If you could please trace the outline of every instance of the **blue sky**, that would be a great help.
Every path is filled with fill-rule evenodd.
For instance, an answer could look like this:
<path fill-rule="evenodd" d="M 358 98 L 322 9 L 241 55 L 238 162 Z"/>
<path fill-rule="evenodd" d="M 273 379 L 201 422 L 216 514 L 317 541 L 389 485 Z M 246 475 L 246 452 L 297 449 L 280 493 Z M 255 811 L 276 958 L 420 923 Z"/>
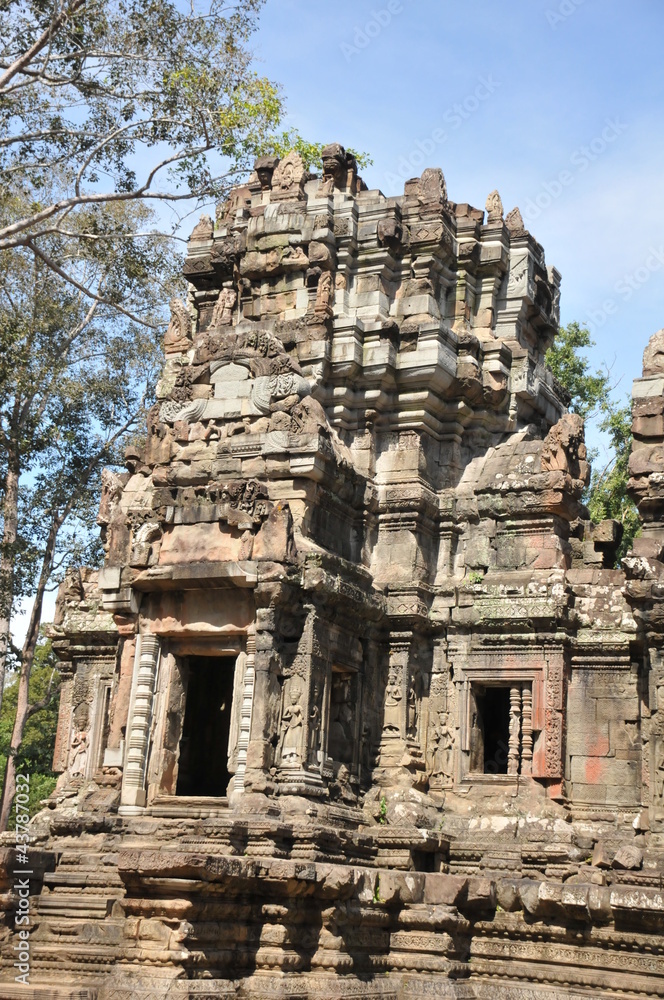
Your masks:
<path fill-rule="evenodd" d="M 621 396 L 629 393 L 632 379 L 640 374 L 642 352 L 650 336 L 664 324 L 661 290 L 664 280 L 663 76 L 661 66 L 664 5 L 660 0 L 492 0 L 374 0 L 342 0 L 318 4 L 308 0 L 267 0 L 255 41 L 258 71 L 283 84 L 290 121 L 309 140 L 336 141 L 368 153 L 375 162 L 362 172 L 367 183 L 389 195 L 402 193 L 403 178 L 420 174 L 425 166 L 442 166 L 450 198 L 483 207 L 487 194 L 497 186 L 507 211 L 518 204 L 528 226 L 562 276 L 561 321 L 586 321 L 597 344 L 590 356 L 595 365 L 610 364 Z"/>

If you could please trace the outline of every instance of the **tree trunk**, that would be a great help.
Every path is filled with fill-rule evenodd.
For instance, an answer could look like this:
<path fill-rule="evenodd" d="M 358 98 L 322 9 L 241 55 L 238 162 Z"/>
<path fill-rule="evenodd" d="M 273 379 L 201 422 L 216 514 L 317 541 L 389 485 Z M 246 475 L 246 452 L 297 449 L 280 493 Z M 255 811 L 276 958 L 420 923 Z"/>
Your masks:
<path fill-rule="evenodd" d="M 3 504 L 3 532 L 0 544 L 0 709 L 2 705 L 6 668 L 7 653 L 9 649 L 11 615 L 14 592 L 14 565 L 15 555 L 14 548 L 17 536 L 18 514 L 19 463 L 16 452 L 10 451 Z"/>
<path fill-rule="evenodd" d="M 53 515 L 44 553 L 38 582 L 26 637 L 23 647 L 18 689 L 17 708 L 7 760 L 0 807 L 0 832 L 4 832 L 7 828 L 16 788 L 16 759 L 22 743 L 26 723 L 29 717 L 29 683 L 39 632 L 44 594 L 52 569 L 57 534 L 62 524 L 62 517 Z"/>

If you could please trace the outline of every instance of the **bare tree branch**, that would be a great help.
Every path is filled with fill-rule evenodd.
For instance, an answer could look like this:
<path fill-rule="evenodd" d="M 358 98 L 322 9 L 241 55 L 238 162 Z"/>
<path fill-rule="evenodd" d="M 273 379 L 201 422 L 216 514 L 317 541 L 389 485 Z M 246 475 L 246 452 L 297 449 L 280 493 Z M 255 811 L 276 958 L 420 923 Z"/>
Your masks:
<path fill-rule="evenodd" d="M 166 192 L 149 190 L 157 174 L 169 166 L 190 156 L 208 152 L 210 147 L 201 147 L 186 152 L 181 151 L 163 160 L 151 170 L 145 182 L 140 188 L 126 192 L 111 192 L 83 194 L 63 199 L 43 210 L 0 229 L 0 250 L 30 245 L 30 240 L 25 238 L 11 239 L 12 236 L 31 230 L 33 239 L 43 235 L 42 231 L 34 231 L 40 223 L 49 219 L 60 212 L 87 205 L 97 205 L 150 199 L 165 202 L 190 200 L 204 196 L 210 188 L 210 181 L 196 189 L 178 193 L 174 191 Z M 226 178 L 235 176 L 232 172 L 218 175 L 212 183 L 218 184 Z"/>
<path fill-rule="evenodd" d="M 31 60 L 49 44 L 54 36 L 68 19 L 85 5 L 88 0 L 71 0 L 70 9 L 63 8 L 59 14 L 54 17 L 49 26 L 29 49 L 15 60 L 0 77 L 0 91 L 4 90 L 11 79 L 17 74 L 22 72 L 30 64 Z"/>
<path fill-rule="evenodd" d="M 150 329 L 159 329 L 157 325 L 148 322 L 137 316 L 119 304 L 96 294 L 92 289 L 87 288 L 76 280 L 73 276 L 68 274 L 47 254 L 34 244 L 32 240 L 28 240 L 26 244 L 36 256 L 40 257 L 53 271 L 84 294 L 98 303 L 110 306 L 134 321 Z"/>

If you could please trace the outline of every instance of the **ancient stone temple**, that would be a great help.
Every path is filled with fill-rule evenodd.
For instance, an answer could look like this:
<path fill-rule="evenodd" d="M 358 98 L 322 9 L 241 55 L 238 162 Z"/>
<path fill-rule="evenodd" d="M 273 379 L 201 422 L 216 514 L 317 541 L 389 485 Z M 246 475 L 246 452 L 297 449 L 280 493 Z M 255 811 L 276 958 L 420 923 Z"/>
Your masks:
<path fill-rule="evenodd" d="M 505 1000 L 656 997 L 664 993 L 664 332 L 652 338 L 634 396 L 633 490 L 645 524 L 632 552 L 614 569 L 620 525 L 591 523 L 581 496 L 589 474 L 581 419 L 567 412 L 565 394 L 543 363 L 558 324 L 559 276 L 515 209 L 506 216 L 496 191 L 483 211 L 449 199 L 441 170 L 428 168 L 395 198 L 365 188 L 351 155 L 336 143 L 325 148 L 323 176 L 308 174 L 297 155 L 259 160 L 249 181 L 191 234 L 185 267 L 189 301 L 172 301 L 164 361 L 144 445 L 127 451 L 127 472 L 106 472 L 99 517 L 106 555 L 102 570 L 71 573 L 61 591 L 52 635 L 63 676 L 55 762 L 59 786 L 32 824 L 30 986 L 15 983 L 15 854 L 5 838 L 0 998 L 111 1000 L 193 998 L 477 998 Z"/>

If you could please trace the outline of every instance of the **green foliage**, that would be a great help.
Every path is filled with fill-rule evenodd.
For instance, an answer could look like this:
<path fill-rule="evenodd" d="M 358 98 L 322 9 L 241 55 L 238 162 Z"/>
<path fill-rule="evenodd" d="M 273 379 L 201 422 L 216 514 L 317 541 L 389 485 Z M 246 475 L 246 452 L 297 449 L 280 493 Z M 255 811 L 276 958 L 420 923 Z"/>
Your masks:
<path fill-rule="evenodd" d="M 573 321 L 566 327 L 561 327 L 552 345 L 546 353 L 545 362 L 556 378 L 571 396 L 570 410 L 586 418 L 604 409 L 609 404 L 610 383 L 608 374 L 598 370 L 592 374 L 589 370 L 589 362 L 583 350 L 594 345 L 587 328 Z"/>
<path fill-rule="evenodd" d="M 248 47 L 263 0 L 192 0 L 186 4 L 168 0 L 7 0 L 0 7 L 0 171 L 3 183 L 19 181 L 34 190 L 49 186 L 53 170 L 62 180 L 61 199 L 51 204 L 45 217 L 37 207 L 15 220 L 19 225 L 0 233 L 0 245 L 19 245 L 14 241 L 46 235 L 67 218 L 72 205 L 97 204 L 126 197 L 181 198 L 199 201 L 222 197 L 270 144 L 284 112 L 279 86 L 254 72 Z"/>
<path fill-rule="evenodd" d="M 631 419 L 631 408 L 629 404 L 619 407 L 610 402 L 604 417 L 599 424 L 599 429 L 608 434 L 612 451 L 609 461 L 600 470 L 594 467 L 586 501 L 593 522 L 597 523 L 606 518 L 612 518 L 621 522 L 623 526 L 623 535 L 617 555 L 619 561 L 632 546 L 633 539 L 640 532 L 640 523 L 637 508 L 626 492 L 629 478 L 629 458 L 632 440 Z"/>
<path fill-rule="evenodd" d="M 30 717 L 26 725 L 23 741 L 17 757 L 17 771 L 30 776 L 29 804 L 28 809 L 31 816 L 39 810 L 41 801 L 53 791 L 57 777 L 51 768 L 58 717 L 58 703 L 57 692 L 59 680 L 50 641 L 42 639 L 37 647 L 31 675 L 29 691 L 31 703 L 37 704 L 49 697 L 48 704 Z M 18 688 L 18 677 L 14 674 L 6 685 L 0 717 L 0 774 L 4 774 L 6 756 L 9 749 L 14 718 L 16 711 Z M 13 823 L 13 816 L 10 821 L 10 830 Z"/>
<path fill-rule="evenodd" d="M 382 901 L 380 894 L 380 874 L 378 873 L 376 877 L 373 894 L 373 903 L 381 903 Z"/>
<path fill-rule="evenodd" d="M 301 157 L 306 169 L 322 170 L 322 151 L 326 143 L 316 143 L 305 140 L 294 130 L 282 134 L 272 142 L 271 150 L 276 155 L 282 157 L 292 150 L 296 151 Z M 345 151 L 354 157 L 360 169 L 372 164 L 373 160 L 365 153 L 349 148 Z"/>
<path fill-rule="evenodd" d="M 379 803 L 378 823 L 383 824 L 387 824 L 387 801 L 385 796 L 381 795 Z"/>
<path fill-rule="evenodd" d="M 68 230 L 43 236 L 36 249 L 17 245 L 0 251 L 0 579 L 0 689 L 4 676 L 6 643 L 12 612 L 23 598 L 34 598 L 22 655 L 22 688 L 11 739 L 11 747 L 21 749 L 32 657 L 46 586 L 55 584 L 70 564 L 98 564 L 102 555 L 96 518 L 103 466 L 121 463 L 124 436 L 138 425 L 151 396 L 161 358 L 159 330 L 165 293 L 171 288 L 176 267 L 170 245 L 157 233 L 139 231 L 151 222 L 151 212 L 141 203 L 130 202 L 73 208 L 67 219 Z M 11 204 L 31 210 L 38 195 L 0 188 L 0 213 Z M 8 760 L 0 824 L 4 824 L 13 792 L 14 753 Z M 37 779 L 33 797 L 37 802 L 51 778 Z M 69 277 L 60 275 L 57 262 L 65 263 Z M 140 323 L 133 320 L 130 309 L 143 317 Z"/>
<path fill-rule="evenodd" d="M 602 468 L 593 467 L 591 480 L 584 499 L 589 509 L 591 519 L 595 524 L 606 518 L 618 520 L 623 525 L 623 536 L 617 555 L 619 561 L 631 547 L 634 538 L 640 529 L 638 511 L 627 492 L 629 473 L 628 465 L 632 441 L 630 404 L 619 406 L 612 397 L 609 373 L 600 371 L 590 372 L 588 359 L 584 352 L 585 348 L 594 346 L 587 328 L 574 322 L 562 328 L 546 355 L 546 363 L 558 380 L 571 396 L 570 409 L 584 417 L 586 421 L 597 420 L 597 428 L 609 437 L 610 453 L 608 460 Z"/>
<path fill-rule="evenodd" d="M 105 240 L 85 239 L 73 247 L 70 238 L 52 235 L 40 245 L 55 259 L 71 258 L 70 273 L 78 274 L 87 286 L 102 291 L 109 304 L 95 302 L 53 271 L 47 263 L 20 247 L 0 251 L 0 496 L 0 525 L 12 512 L 5 509 L 4 482 L 10 461 L 21 475 L 18 503 L 18 536 L 5 555 L 13 559 L 12 601 L 31 596 L 50 528 L 60 518 L 54 563 L 62 572 L 71 563 L 99 559 L 96 519 L 102 466 L 122 461 L 123 429 L 132 430 L 149 402 L 161 358 L 158 328 L 163 317 L 162 304 L 176 286 L 178 261 L 162 237 L 153 234 L 138 238 L 131 235 L 151 220 L 151 212 L 140 204 L 102 206 L 71 213 L 70 228 L 107 235 Z M 139 324 L 114 308 L 116 302 L 141 314 L 149 325 Z"/>

